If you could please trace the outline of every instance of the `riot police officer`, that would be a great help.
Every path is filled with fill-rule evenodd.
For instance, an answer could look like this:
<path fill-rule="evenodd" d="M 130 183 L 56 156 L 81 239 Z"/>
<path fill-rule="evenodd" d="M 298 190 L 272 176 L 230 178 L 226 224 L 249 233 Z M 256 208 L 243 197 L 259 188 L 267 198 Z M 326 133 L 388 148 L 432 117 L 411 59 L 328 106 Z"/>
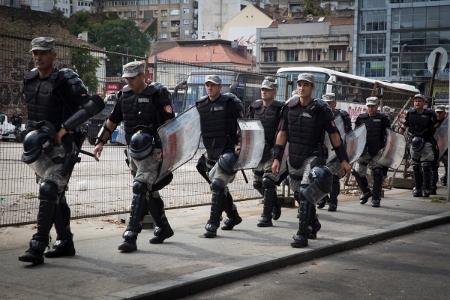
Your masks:
<path fill-rule="evenodd" d="M 441 178 L 441 184 L 444 186 L 448 185 L 447 184 L 447 179 L 448 159 L 448 148 L 443 154 L 441 158 L 437 157 L 438 161 L 436 162 L 432 172 L 432 194 L 436 194 L 438 175 L 439 162 L 442 162 L 444 165 L 444 174 Z M 435 112 L 437 116 L 437 123 L 438 125 L 437 127 L 438 129 L 446 118 L 446 110 L 445 105 L 437 105 L 435 109 Z"/>
<path fill-rule="evenodd" d="M 144 62 L 131 62 L 123 66 L 123 76 L 128 84 L 118 93 L 118 99 L 104 126 L 98 134 L 95 147 L 93 151 L 96 157 L 100 157 L 103 147 L 119 123 L 124 121 L 125 139 L 128 146 L 128 156 L 127 161 L 134 179 L 133 184 L 133 196 L 129 223 L 123 235 L 124 240 L 117 248 L 123 252 L 132 252 L 137 250 L 136 239 L 142 228 L 141 223 L 145 215 L 149 210 L 155 222 L 154 236 L 148 241 L 152 244 L 159 244 L 174 234 L 165 214 L 164 203 L 157 191 L 170 182 L 158 186 L 154 184 L 158 176 L 158 172 L 162 159 L 160 139 L 157 135 L 157 128 L 167 122 L 174 117 L 170 94 L 166 87 L 156 82 L 149 84 L 145 83 Z"/>
<path fill-rule="evenodd" d="M 337 198 L 340 192 L 340 180 L 343 176 L 340 164 L 335 158 L 332 162 L 327 163 L 327 166 L 333 174 L 333 178 L 332 189 L 331 193 L 320 200 L 317 204 L 317 208 L 323 208 L 327 202 L 329 204 L 328 211 L 336 211 L 338 202 Z M 333 113 L 335 119 L 338 117 L 342 118 L 344 125 L 344 130 L 346 134 L 352 131 L 352 125 L 350 115 L 344 110 L 336 109 L 336 104 L 337 104 L 334 93 L 327 93 L 322 96 L 322 98 L 330 107 Z"/>
<path fill-rule="evenodd" d="M 274 149 L 274 162 L 272 166 L 272 174 L 278 175 L 286 143 L 289 140 L 289 149 L 288 166 L 291 188 L 294 193 L 294 197 L 299 203 L 299 230 L 293 238 L 292 247 L 307 247 L 309 238 L 314 239 L 321 227 L 315 212 L 315 204 L 332 190 L 332 173 L 326 166 L 326 148 L 324 144 L 325 131 L 327 131 L 338 158 L 341 161 L 344 175 L 349 174 L 351 168 L 348 162 L 348 157 L 335 124 L 333 114 L 329 106 L 322 99 L 313 99 L 312 94 L 315 88 L 315 75 L 304 73 L 298 76 L 297 84 L 298 96 L 293 96 L 284 108 Z M 311 225 L 311 229 L 307 228 Z"/>
<path fill-rule="evenodd" d="M 225 211 L 227 215 L 221 230 L 231 230 L 237 225 L 241 223 L 242 219 L 239 215 L 236 207 L 233 203 L 233 199 L 227 187 L 227 185 L 233 181 L 236 173 L 233 168 L 237 160 L 240 147 L 237 119 L 243 117 L 243 107 L 241 102 L 235 95 L 228 93 L 222 94 L 221 91 L 222 86 L 220 77 L 216 75 L 207 75 L 205 78 L 205 86 L 207 95 L 199 99 L 196 104 L 200 117 L 201 130 L 206 152 L 202 157 L 202 166 L 196 166 L 203 177 L 209 181 L 212 193 L 210 217 L 205 227 L 204 237 L 208 238 L 212 238 L 216 237 L 219 226 L 222 212 Z"/>
<path fill-rule="evenodd" d="M 435 156 L 434 149 L 436 145 L 434 137 L 435 128 L 438 127 L 436 113 L 430 108 L 425 108 L 425 96 L 418 94 L 414 96 L 414 107 L 407 112 L 404 123 L 399 129 L 399 133 L 403 134 L 408 126 L 411 139 L 410 151 L 412 162 L 415 185 L 413 192 L 413 197 L 428 197 L 431 193 L 431 174 L 432 164 Z"/>
<path fill-rule="evenodd" d="M 37 67 L 25 74 L 23 91 L 28 113 L 27 120 L 27 134 L 24 140 L 24 151 L 22 160 L 33 168 L 38 177 L 39 189 L 39 208 L 37 224 L 37 232 L 31 239 L 29 249 L 23 254 L 18 257 L 20 261 L 38 264 L 44 263 L 44 252 L 49 243 L 49 234 L 54 222 L 57 235 L 53 249 L 46 252 L 45 257 L 50 258 L 75 255 L 73 236 L 70 227 L 70 210 L 64 194 L 75 162 L 73 157 L 83 142 L 78 129 L 80 125 L 99 112 L 104 108 L 104 101 L 98 96 L 89 96 L 83 83 L 75 72 L 70 69 L 58 69 L 53 66 L 57 55 L 54 39 L 49 37 L 39 37 L 32 40 L 30 52 Z"/>
<path fill-rule="evenodd" d="M 363 193 L 359 198 L 361 204 L 365 204 L 371 196 L 372 198 L 372 207 L 380 207 L 382 185 L 384 172 L 383 171 L 383 166 L 377 163 L 377 162 L 381 156 L 380 150 L 384 147 L 386 135 L 386 129 L 390 127 L 390 120 L 388 115 L 378 111 L 378 97 L 368 97 L 366 101 L 367 112 L 361 113 L 355 122 L 355 128 L 363 124 L 366 126 L 367 134 L 365 149 L 357 164 L 352 172 L 359 187 Z M 373 191 L 370 190 L 367 178 L 367 169 L 370 164 L 373 172 Z"/>
<path fill-rule="evenodd" d="M 256 119 L 260 120 L 264 128 L 265 142 L 263 157 L 257 168 L 253 169 L 254 177 L 253 186 L 264 198 L 264 203 L 263 212 L 257 223 L 257 227 L 268 227 L 273 225 L 272 218 L 277 221 L 281 214 L 282 198 L 277 198 L 275 177 L 272 173 L 273 155 L 273 148 L 275 144 L 276 135 L 276 131 L 278 127 L 281 115 L 281 111 L 284 106 L 284 102 L 275 101 L 275 97 L 277 86 L 274 78 L 267 77 L 262 81 L 261 92 L 261 99 L 252 103 L 250 107 L 248 117 L 252 119 Z"/>

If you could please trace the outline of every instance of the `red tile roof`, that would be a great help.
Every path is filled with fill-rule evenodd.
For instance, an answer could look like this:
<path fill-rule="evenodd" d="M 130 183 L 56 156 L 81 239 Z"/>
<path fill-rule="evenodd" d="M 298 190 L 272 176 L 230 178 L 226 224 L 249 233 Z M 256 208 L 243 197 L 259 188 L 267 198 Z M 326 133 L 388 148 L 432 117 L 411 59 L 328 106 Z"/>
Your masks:
<path fill-rule="evenodd" d="M 192 45 L 178 46 L 159 53 L 157 54 L 158 58 L 168 60 L 205 64 L 210 62 L 210 52 L 213 52 L 211 60 L 212 64 L 224 63 L 248 65 L 251 65 L 251 56 L 244 57 L 238 54 L 229 46 L 221 44 L 206 45 L 208 46 L 198 45 Z M 148 60 L 151 64 L 153 61 L 153 56 Z"/>

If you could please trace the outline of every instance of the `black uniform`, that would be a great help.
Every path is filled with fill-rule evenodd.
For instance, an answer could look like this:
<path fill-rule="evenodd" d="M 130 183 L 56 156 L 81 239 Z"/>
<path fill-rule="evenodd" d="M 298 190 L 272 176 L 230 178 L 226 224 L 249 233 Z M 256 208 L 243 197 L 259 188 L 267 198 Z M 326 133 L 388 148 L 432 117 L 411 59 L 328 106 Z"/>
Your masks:
<path fill-rule="evenodd" d="M 40 78 L 37 68 L 25 75 L 24 86 L 23 90 L 28 113 L 27 120 L 27 133 L 39 128 L 42 120 L 50 124 L 47 128 L 52 127 L 52 140 L 63 125 L 68 132 L 73 130 L 74 134 L 66 134 L 63 138 L 63 146 L 55 146 L 51 152 L 40 155 L 37 161 L 30 164 L 37 174 L 39 181 L 39 207 L 37 233 L 33 235 L 29 250 L 18 259 L 25 262 L 43 263 L 43 253 L 49 242 L 49 232 L 54 222 L 57 235 L 56 242 L 53 246 L 54 250 L 47 251 L 45 257 L 56 257 L 66 255 L 74 255 L 75 251 L 70 228 L 70 210 L 64 194 L 74 162 L 70 160 L 77 147 L 81 147 L 80 134 L 78 127 L 92 116 L 101 111 L 105 105 L 100 97 L 90 97 L 87 93 L 85 86 L 76 73 L 69 69 L 56 70 L 47 78 Z M 49 143 L 53 144 L 53 140 Z"/>
<path fill-rule="evenodd" d="M 360 197 L 360 203 L 365 204 L 371 196 L 372 198 L 372 207 L 379 207 L 381 199 L 381 192 L 383 176 L 383 166 L 377 163 L 378 159 L 381 157 L 380 150 L 385 146 L 386 129 L 390 127 L 390 120 L 388 115 L 380 112 L 372 116 L 371 116 L 366 112 L 359 115 L 355 123 L 355 128 L 363 124 L 366 126 L 367 133 L 365 150 L 359 159 L 358 164 L 352 171 L 352 172 L 359 187 L 363 193 Z M 370 190 L 367 178 L 367 170 L 369 164 L 373 171 L 373 191 Z"/>
<path fill-rule="evenodd" d="M 158 176 L 159 167 L 161 163 L 158 160 L 158 155 L 161 151 L 160 139 L 157 135 L 157 128 L 169 120 L 175 117 L 171 103 L 170 93 L 165 86 L 155 82 L 146 87 L 140 94 L 136 94 L 127 86 L 119 93 L 117 102 L 108 118 L 113 123 L 118 124 L 123 121 L 127 145 L 129 145 L 133 135 L 138 129 L 148 132 L 154 139 L 154 146 L 157 151 L 153 150 L 149 156 L 143 159 L 136 159 L 128 155 L 128 161 L 131 172 L 134 177 L 133 188 L 133 197 L 129 223 L 123 235 L 124 241 L 118 249 L 126 252 L 130 252 L 137 249 L 136 244 L 137 235 L 141 230 L 141 222 L 146 213 L 150 212 L 156 224 L 154 236 L 149 242 L 153 244 L 162 243 L 165 239 L 170 237 L 174 234 L 172 229 L 169 224 L 164 212 L 164 204 L 154 184 Z"/>
<path fill-rule="evenodd" d="M 436 142 L 434 138 L 434 134 L 437 117 L 435 112 L 431 109 L 427 108 L 422 113 L 418 113 L 415 108 L 411 108 L 407 114 L 403 126 L 408 127 L 410 136 L 411 144 L 410 151 L 412 162 L 415 185 L 413 192 L 413 196 L 418 197 L 422 196 L 427 198 L 432 193 L 431 188 L 431 170 L 435 155 Z"/>
<path fill-rule="evenodd" d="M 261 217 L 258 221 L 258 226 L 263 227 L 272 226 L 272 218 L 276 220 L 280 217 L 281 211 L 281 206 L 283 199 L 277 199 L 275 183 L 273 174 L 271 173 L 271 169 L 273 162 L 273 148 L 275 144 L 277 131 L 281 116 L 281 111 L 285 104 L 279 101 L 275 101 L 269 106 L 265 108 L 263 100 L 257 100 L 251 104 L 247 118 L 260 120 L 264 128 L 265 142 L 263 157 L 257 168 L 253 170 L 254 176 L 253 187 L 259 191 L 264 198 L 264 208 Z"/>
<path fill-rule="evenodd" d="M 220 223 L 221 213 L 225 210 L 227 217 L 222 228 L 224 230 L 232 230 L 235 225 L 239 224 L 242 220 L 237 211 L 236 207 L 233 203 L 233 199 L 227 188 L 228 183 L 232 182 L 236 173 L 233 169 L 233 167 L 238 157 L 234 152 L 235 147 L 239 142 L 237 118 L 243 118 L 243 107 L 241 102 L 234 94 L 226 93 L 221 95 L 216 101 L 211 101 L 208 96 L 203 97 L 197 101 L 196 105 L 200 115 L 201 128 L 203 141 L 206 149 L 206 156 L 201 157 L 203 168 L 198 166 L 199 172 L 203 173 L 206 179 L 210 179 L 212 194 L 211 209 L 210 218 L 206 225 L 205 237 L 215 237 Z M 209 178 L 204 174 L 209 173 Z"/>
<path fill-rule="evenodd" d="M 302 106 L 298 96 L 294 96 L 288 102 L 283 112 L 279 128 L 280 131 L 286 131 L 289 144 L 289 152 L 288 165 L 290 180 L 290 188 L 294 193 L 294 197 L 299 203 L 299 229 L 297 233 L 294 237 L 293 247 L 305 247 L 308 243 L 308 238 L 314 239 L 321 226 L 316 214 L 315 204 L 327 194 L 331 191 L 332 179 L 331 171 L 325 166 L 327 153 L 324 144 L 325 130 L 330 134 L 338 132 L 334 122 L 334 117 L 330 107 L 322 100 L 316 99 L 311 101 L 308 106 Z M 275 156 L 281 162 L 279 154 L 275 152 Z M 276 144 L 276 149 L 280 146 Z M 338 156 L 341 160 L 342 156 Z M 311 225 L 311 229 L 307 228 Z"/>

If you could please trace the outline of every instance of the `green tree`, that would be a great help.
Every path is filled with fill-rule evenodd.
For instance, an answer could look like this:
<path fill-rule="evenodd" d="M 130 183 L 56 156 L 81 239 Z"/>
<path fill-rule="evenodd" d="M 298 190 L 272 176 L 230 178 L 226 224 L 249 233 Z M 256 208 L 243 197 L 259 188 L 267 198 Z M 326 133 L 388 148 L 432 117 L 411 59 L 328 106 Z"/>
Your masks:
<path fill-rule="evenodd" d="M 127 53 L 127 47 L 129 55 L 143 56 L 149 52 L 150 42 L 146 34 L 140 31 L 134 21 L 123 19 L 117 20 L 107 20 L 101 24 L 95 24 L 90 32 L 91 42 L 101 47 L 107 48 L 105 50 L 123 53 Z"/>
<path fill-rule="evenodd" d="M 52 8 L 51 13 L 53 16 L 60 24 L 65 25 L 67 22 L 68 20 L 69 19 L 65 17 L 63 12 L 61 10 L 57 9 L 53 9 Z"/>
<path fill-rule="evenodd" d="M 92 17 L 91 13 L 82 9 L 71 16 L 70 21 L 68 27 L 69 31 L 76 36 L 83 31 L 90 31 L 91 27 L 93 26 Z"/>
<path fill-rule="evenodd" d="M 72 53 L 72 63 L 73 69 L 77 72 L 87 88 L 90 94 L 94 94 L 98 92 L 98 86 L 99 82 L 96 76 L 96 71 L 100 64 L 100 59 L 93 56 L 89 50 L 90 46 L 87 44 L 82 44 L 78 49 L 74 49 Z"/>

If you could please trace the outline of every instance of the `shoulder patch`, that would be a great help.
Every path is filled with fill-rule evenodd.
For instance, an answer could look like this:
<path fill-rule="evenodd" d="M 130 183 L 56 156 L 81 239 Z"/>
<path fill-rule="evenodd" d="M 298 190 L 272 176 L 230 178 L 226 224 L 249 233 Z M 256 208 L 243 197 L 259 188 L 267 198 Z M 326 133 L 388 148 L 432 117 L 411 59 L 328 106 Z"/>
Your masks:
<path fill-rule="evenodd" d="M 171 105 L 167 105 L 163 107 L 164 111 L 170 114 L 173 113 L 173 110 Z"/>

